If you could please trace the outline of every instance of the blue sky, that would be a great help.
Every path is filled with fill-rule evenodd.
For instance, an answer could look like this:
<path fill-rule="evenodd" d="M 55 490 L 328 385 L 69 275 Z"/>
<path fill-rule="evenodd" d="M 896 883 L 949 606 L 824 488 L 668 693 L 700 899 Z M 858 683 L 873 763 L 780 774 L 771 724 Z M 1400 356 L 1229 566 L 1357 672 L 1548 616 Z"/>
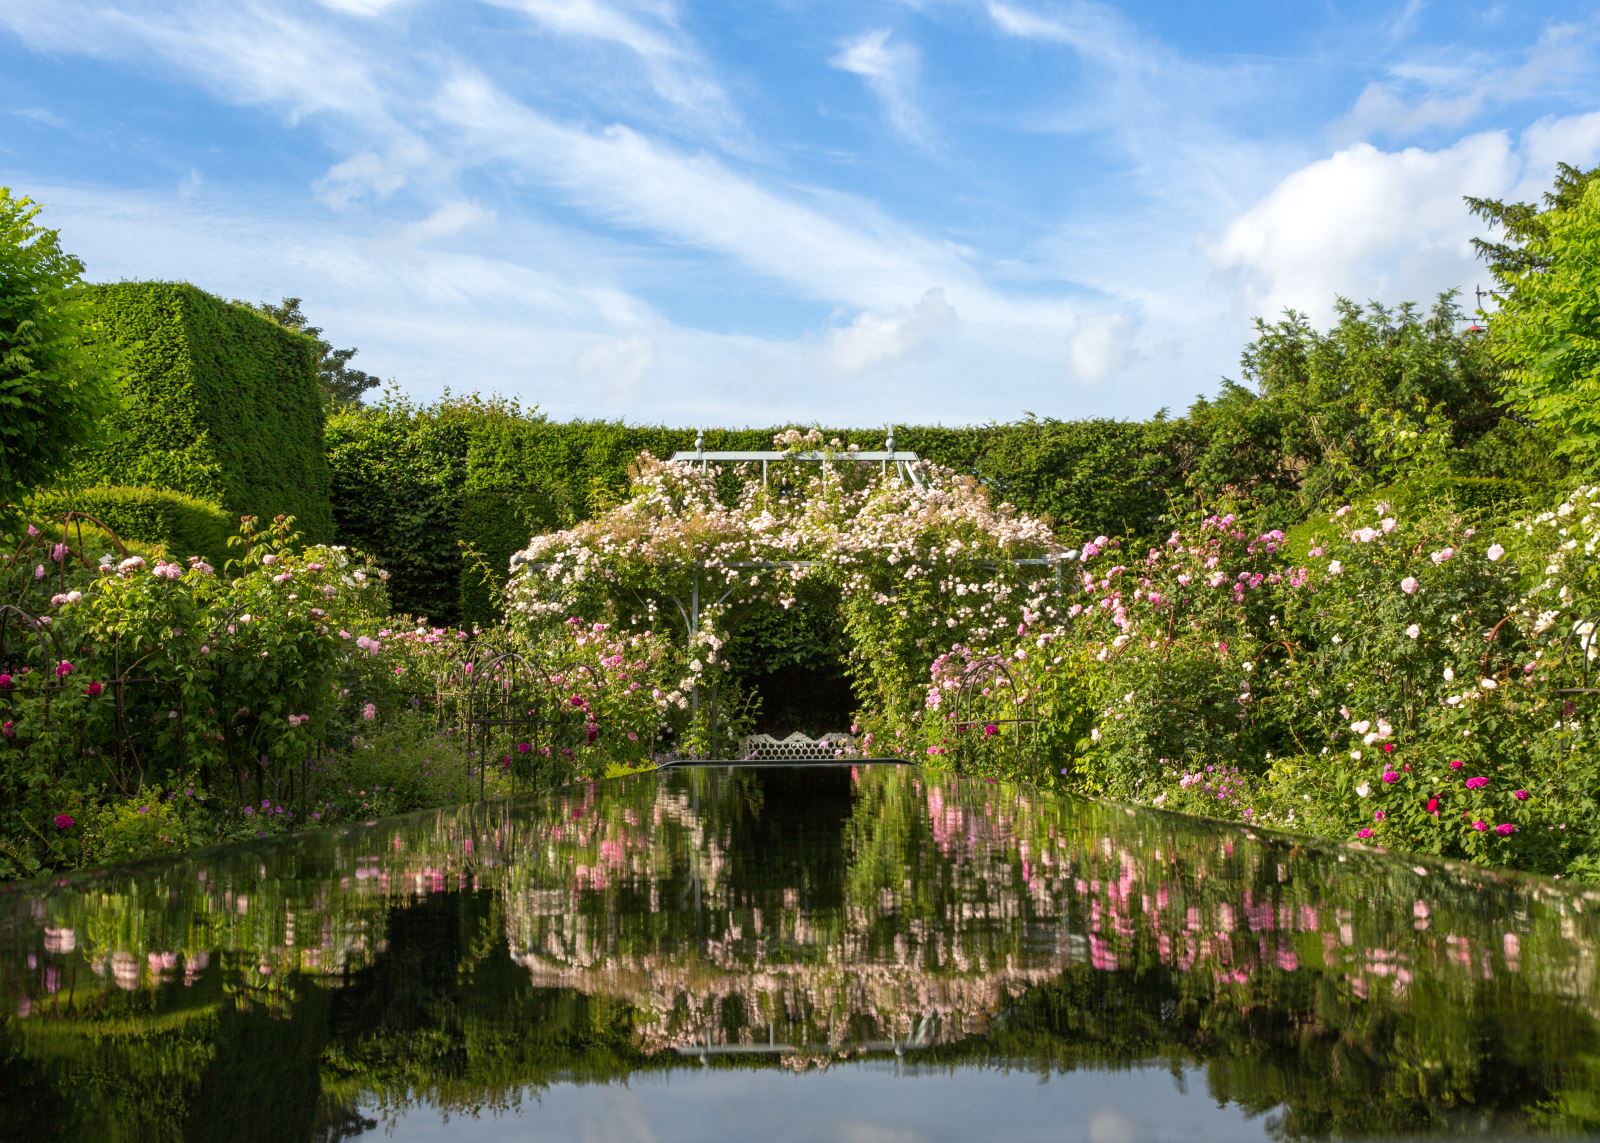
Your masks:
<path fill-rule="evenodd" d="M 359 347 L 357 364 L 426 399 L 448 387 L 513 395 L 557 417 L 600 416 L 683 424 L 986 422 L 1024 415 L 1142 417 L 1163 406 L 1179 411 L 1236 370 L 1253 318 L 1293 306 L 1324 320 L 1336 294 L 1393 303 L 1484 283 L 1462 194 L 1536 198 L 1559 162 L 1600 163 L 1600 14 L 1588 3 L 1437 2 L 1075 3 L 1066 0 L 164 0 L 0 0 L 0 183 L 35 197 L 94 279 L 183 279 L 230 298 L 298 297 L 336 344 Z"/>

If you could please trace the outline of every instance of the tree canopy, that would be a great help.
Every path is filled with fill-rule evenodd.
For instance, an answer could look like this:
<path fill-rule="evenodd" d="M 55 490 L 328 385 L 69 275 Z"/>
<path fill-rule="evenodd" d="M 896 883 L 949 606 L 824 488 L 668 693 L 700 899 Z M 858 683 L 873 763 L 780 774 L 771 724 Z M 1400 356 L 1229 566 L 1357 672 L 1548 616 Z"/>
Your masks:
<path fill-rule="evenodd" d="M 301 308 L 302 298 L 286 297 L 278 303 L 246 303 L 251 308 L 287 328 L 306 335 L 316 342 L 320 351 L 318 375 L 325 406 L 330 407 L 358 405 L 362 394 L 380 384 L 377 376 L 352 367 L 349 363 L 358 352 L 355 348 L 336 349 L 322 335 L 324 329 L 311 325 Z"/>
<path fill-rule="evenodd" d="M 1584 175 L 1564 166 L 1555 192 L 1546 197 L 1546 210 L 1526 214 L 1525 204 L 1505 209 L 1500 217 L 1509 237 L 1519 244 L 1480 245 L 1504 291 L 1498 295 L 1501 307 L 1491 326 L 1491 344 L 1497 358 L 1507 367 L 1505 396 L 1514 407 L 1560 432 L 1562 451 L 1590 463 L 1600 448 L 1600 177 L 1600 167 Z"/>
<path fill-rule="evenodd" d="M 80 260 L 61 249 L 57 232 L 37 224 L 41 206 L 0 186 L 0 503 L 12 499 L 25 490 L 44 484 L 66 467 L 65 454 L 91 436 L 112 399 L 111 381 L 102 356 L 86 337 L 81 291 L 83 266 Z"/>

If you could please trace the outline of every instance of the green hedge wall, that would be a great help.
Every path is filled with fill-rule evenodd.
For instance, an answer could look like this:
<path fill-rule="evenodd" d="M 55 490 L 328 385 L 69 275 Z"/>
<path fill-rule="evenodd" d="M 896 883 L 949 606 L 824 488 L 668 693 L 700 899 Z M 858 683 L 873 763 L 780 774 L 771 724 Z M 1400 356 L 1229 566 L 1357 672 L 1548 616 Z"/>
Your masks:
<path fill-rule="evenodd" d="M 97 486 L 45 491 L 30 498 L 25 507 L 30 516 L 43 520 L 58 520 L 70 511 L 89 514 L 104 522 L 119 539 L 160 545 L 173 560 L 196 554 L 220 568 L 228 556 L 227 540 L 238 531 L 238 521 L 216 504 L 181 493 L 145 487 Z"/>
<path fill-rule="evenodd" d="M 293 515 L 309 540 L 326 541 L 333 531 L 314 342 L 258 314 L 184 283 L 122 283 L 94 288 L 92 303 L 94 333 L 121 354 L 124 379 L 124 405 L 111 421 L 112 441 L 79 460 L 62 483 L 69 486 L 116 485 L 170 489 L 220 504 L 230 516 L 249 514 L 268 519 L 280 514 Z"/>
<path fill-rule="evenodd" d="M 468 397 L 423 407 L 393 397 L 382 404 L 333 412 L 326 429 L 337 538 L 370 554 L 391 572 L 391 597 L 397 609 L 430 616 L 435 622 L 488 621 L 494 617 L 489 586 L 461 557 L 464 544 L 476 550 L 495 579 L 502 579 L 510 556 L 534 534 L 571 524 L 615 503 L 626 491 L 628 465 L 644 449 L 661 456 L 692 448 L 697 431 L 603 421 L 551 422 L 507 402 Z M 1185 449 L 1180 423 L 1159 419 L 1147 422 L 1034 420 L 975 428 L 909 427 L 896 429 L 896 446 L 985 479 L 999 496 L 1052 520 L 1065 536 L 1106 533 L 1152 543 L 1165 533 L 1161 522 L 1182 490 Z M 776 429 L 705 429 L 707 450 L 770 450 Z M 826 436 L 881 449 L 883 429 L 822 429 Z"/>

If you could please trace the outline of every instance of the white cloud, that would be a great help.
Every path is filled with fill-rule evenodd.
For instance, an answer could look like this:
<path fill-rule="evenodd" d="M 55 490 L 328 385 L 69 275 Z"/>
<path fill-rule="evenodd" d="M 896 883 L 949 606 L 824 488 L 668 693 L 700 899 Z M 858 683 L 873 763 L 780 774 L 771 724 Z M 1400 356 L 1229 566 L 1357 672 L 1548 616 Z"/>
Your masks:
<path fill-rule="evenodd" d="M 372 200 L 386 199 L 405 186 L 411 173 L 421 167 L 429 158 L 428 148 L 419 140 L 411 137 L 382 155 L 372 151 L 362 152 L 338 163 L 313 182 L 312 189 L 318 200 L 335 209 L 344 209 Z"/>
<path fill-rule="evenodd" d="M 918 95 L 920 60 L 917 50 L 911 44 L 891 43 L 892 30 L 885 28 L 866 32 L 841 44 L 839 50 L 830 61 L 831 66 L 863 78 L 880 101 L 891 126 L 904 137 L 921 146 L 927 145 L 932 137 L 931 127 L 921 109 Z"/>
<path fill-rule="evenodd" d="M 367 64 L 369 57 L 323 23 L 314 25 L 257 0 L 239 0 L 223 5 L 177 0 L 155 3 L 131 2 L 116 10 L 87 0 L 54 0 L 48 5 L 0 4 L 0 25 L 37 50 L 121 60 L 156 71 L 177 70 L 230 102 L 280 106 L 296 117 L 314 113 L 337 113 L 385 135 L 396 131 L 380 79 Z"/>
<path fill-rule="evenodd" d="M 994 29 L 1005 36 L 1070 49 L 1082 62 L 1061 91 L 1041 90 L 1042 111 L 1021 117 L 1020 128 L 1064 134 L 1095 134 L 1128 158 L 1129 170 L 1107 174 L 1110 179 L 1124 178 L 1114 215 L 1126 218 L 1129 193 L 1139 196 L 1139 207 L 1167 210 L 1170 218 L 1209 222 L 1217 213 L 1235 210 L 1266 185 L 1277 168 L 1276 145 L 1256 131 L 1248 139 L 1223 126 L 1232 108 L 1248 108 L 1269 95 L 1270 66 L 1229 56 L 1220 62 L 1199 62 L 1141 33 L 1115 8 L 1082 0 L 1050 5 L 1046 11 L 1011 0 L 985 0 L 984 9 Z"/>
<path fill-rule="evenodd" d="M 482 76 L 462 74 L 445 86 L 435 112 L 456 134 L 457 147 L 470 150 L 477 163 L 503 162 L 567 194 L 571 200 L 601 218 L 734 259 L 751 270 L 823 300 L 874 308 L 890 307 L 933 282 L 982 304 L 1005 308 L 1005 302 L 992 296 L 955 250 L 877 215 L 865 204 L 834 196 L 825 201 L 828 211 L 779 195 L 706 155 L 686 155 L 620 125 L 595 134 L 561 124 L 506 96 Z"/>
<path fill-rule="evenodd" d="M 324 7 L 330 10 L 353 15 L 368 17 L 380 15 L 397 5 L 408 2 L 408 0 L 316 0 Z"/>
<path fill-rule="evenodd" d="M 636 401 L 657 356 L 657 346 L 653 339 L 643 334 L 602 340 L 584 350 L 576 359 L 576 372 L 580 379 L 604 387 L 604 401 L 612 405 Z"/>
<path fill-rule="evenodd" d="M 405 228 L 403 234 L 406 240 L 413 243 L 448 237 L 494 222 L 497 216 L 494 211 L 471 202 L 458 200 L 446 203 L 424 219 Z"/>
<path fill-rule="evenodd" d="M 914 306 L 885 313 L 864 313 L 848 326 L 831 331 L 827 356 L 831 367 L 836 373 L 855 374 L 872 365 L 895 360 L 935 337 L 959 326 L 959 317 L 946 299 L 943 289 L 933 288 L 928 290 Z"/>
<path fill-rule="evenodd" d="M 1250 312 L 1271 317 L 1288 307 L 1325 318 L 1336 294 L 1389 301 L 1427 301 L 1444 288 L 1466 289 L 1485 276 L 1470 243 L 1485 227 L 1469 214 L 1462 196 L 1531 198 L 1551 187 L 1556 157 L 1577 164 L 1591 164 L 1600 154 L 1600 114 L 1545 120 L 1529 128 L 1515 144 L 1505 132 L 1476 133 L 1438 151 L 1415 148 L 1389 152 L 1361 142 L 1289 174 L 1270 193 L 1231 222 L 1204 250 L 1212 263 L 1232 283 Z"/>
<path fill-rule="evenodd" d="M 645 65 L 651 87 L 668 103 L 702 117 L 713 127 L 725 127 L 737 121 L 738 115 L 699 49 L 678 27 L 675 4 L 658 0 L 550 0 L 488 0 L 497 6 L 520 12 L 548 33 L 622 47 Z"/>
<path fill-rule="evenodd" d="M 1432 129 L 1462 129 L 1488 110 L 1541 96 L 1595 93 L 1596 49 L 1600 36 L 1600 18 L 1584 22 L 1549 24 L 1516 62 L 1478 52 L 1439 48 L 1390 66 L 1386 78 L 1366 85 L 1348 114 L 1334 126 L 1334 136 L 1343 142 L 1380 137 L 1401 140 Z"/>
<path fill-rule="evenodd" d="M 1073 378 L 1088 383 L 1100 382 L 1123 369 L 1133 357 L 1133 323 L 1125 314 L 1112 313 L 1087 316 L 1069 338 L 1069 365 Z"/>

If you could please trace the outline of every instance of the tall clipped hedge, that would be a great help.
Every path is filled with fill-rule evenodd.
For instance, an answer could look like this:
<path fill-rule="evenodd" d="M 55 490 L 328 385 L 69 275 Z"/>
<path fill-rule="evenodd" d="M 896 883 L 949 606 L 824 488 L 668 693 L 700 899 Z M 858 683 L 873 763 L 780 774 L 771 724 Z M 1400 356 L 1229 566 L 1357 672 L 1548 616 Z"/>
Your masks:
<path fill-rule="evenodd" d="M 378 405 L 335 411 L 327 421 L 327 443 L 337 536 L 391 570 L 390 594 L 397 608 L 449 622 L 493 619 L 490 589 L 479 569 L 462 561 L 464 546 L 477 552 L 490 576 L 503 580 L 509 556 L 537 533 L 569 525 L 615 503 L 626 490 L 628 466 L 642 450 L 661 456 L 693 448 L 696 430 L 601 421 L 553 422 L 509 402 L 471 397 L 418 406 L 394 394 Z M 1182 486 L 1183 445 L 1175 422 L 1061 421 L 1031 420 L 1012 424 L 957 428 L 911 427 L 896 429 L 896 447 L 980 476 L 1003 498 L 1055 522 L 1067 535 L 1098 532 L 1153 541 Z M 771 450 L 776 429 L 705 429 L 707 450 Z M 868 449 L 883 447 L 883 429 L 823 429 L 823 433 Z"/>
<path fill-rule="evenodd" d="M 120 283 L 95 288 L 91 301 L 95 333 L 121 355 L 125 374 L 125 405 L 110 419 L 111 442 L 84 456 L 62 482 L 68 485 L 133 485 L 172 490 L 218 503 L 231 517 L 293 515 L 309 540 L 330 540 L 333 526 L 314 342 L 260 315 L 184 283 Z"/>
<path fill-rule="evenodd" d="M 174 560 L 198 554 L 220 568 L 228 556 L 227 540 L 238 532 L 238 521 L 214 503 L 178 492 L 142 487 L 95 486 L 91 487 L 55 489 L 37 494 L 26 501 L 27 514 L 41 520 L 60 519 L 70 512 L 87 514 L 103 522 L 119 539 L 159 545 Z"/>

